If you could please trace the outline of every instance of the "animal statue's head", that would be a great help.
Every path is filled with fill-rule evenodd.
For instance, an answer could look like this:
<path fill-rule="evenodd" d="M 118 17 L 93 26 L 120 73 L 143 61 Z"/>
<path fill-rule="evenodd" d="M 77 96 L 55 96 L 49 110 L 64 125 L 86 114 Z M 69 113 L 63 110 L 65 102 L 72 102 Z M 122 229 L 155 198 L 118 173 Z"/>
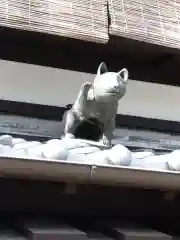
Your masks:
<path fill-rule="evenodd" d="M 125 68 L 118 72 L 108 72 L 106 64 L 103 61 L 99 66 L 97 72 L 90 94 L 92 96 L 93 94 L 93 98 L 100 102 L 105 102 L 109 101 L 118 100 L 122 98 L 125 95 L 128 77 L 128 70 L 126 69 Z"/>

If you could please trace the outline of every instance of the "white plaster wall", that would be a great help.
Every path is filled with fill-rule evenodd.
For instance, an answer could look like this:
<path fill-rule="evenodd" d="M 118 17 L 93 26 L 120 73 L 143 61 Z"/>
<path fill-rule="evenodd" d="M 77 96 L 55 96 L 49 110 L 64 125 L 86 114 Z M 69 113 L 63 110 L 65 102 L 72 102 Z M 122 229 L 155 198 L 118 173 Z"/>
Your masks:
<path fill-rule="evenodd" d="M 82 83 L 86 81 L 93 81 L 93 74 L 90 74 L 46 67 L 0 60 L 0 99 L 34 103 L 40 104 L 60 106 L 73 102 Z M 177 121 L 180 121 L 180 112 L 179 108 L 180 98 L 180 88 L 176 87 L 129 80 L 128 85 L 128 90 L 126 96 L 119 102 L 119 113 L 123 114 L 139 116 L 150 118 L 154 118 Z"/>

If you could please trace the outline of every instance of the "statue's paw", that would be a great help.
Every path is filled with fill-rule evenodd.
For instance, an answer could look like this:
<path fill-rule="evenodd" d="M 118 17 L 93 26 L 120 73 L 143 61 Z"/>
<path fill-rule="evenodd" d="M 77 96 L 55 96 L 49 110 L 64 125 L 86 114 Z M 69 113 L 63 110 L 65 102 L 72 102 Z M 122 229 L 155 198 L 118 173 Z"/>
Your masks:
<path fill-rule="evenodd" d="M 66 133 L 64 136 L 64 139 L 74 139 L 76 137 L 74 135 L 70 133 Z"/>
<path fill-rule="evenodd" d="M 85 91 L 87 92 L 92 86 L 92 84 L 88 82 L 85 82 L 82 86 Z"/>
<path fill-rule="evenodd" d="M 100 141 L 100 143 L 104 144 L 102 145 L 110 146 L 110 141 L 106 138 L 102 138 Z"/>

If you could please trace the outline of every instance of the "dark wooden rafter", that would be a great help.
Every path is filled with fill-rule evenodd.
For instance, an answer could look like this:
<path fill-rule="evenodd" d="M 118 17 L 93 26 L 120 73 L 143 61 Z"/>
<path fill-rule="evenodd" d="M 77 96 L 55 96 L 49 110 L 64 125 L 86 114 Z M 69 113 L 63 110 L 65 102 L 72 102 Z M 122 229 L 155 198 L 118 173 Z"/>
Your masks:
<path fill-rule="evenodd" d="M 73 104 L 69 104 L 65 106 L 59 106 L 61 107 L 35 104 L 30 103 L 18 102 L 12 101 L 0 100 L 0 114 L 11 115 L 15 115 L 34 118 L 44 119 L 49 120 L 62 121 L 64 114 L 72 105 Z M 116 118 L 116 126 L 119 127 L 146 130 L 151 130 L 164 133 L 167 132 L 173 134 L 180 134 L 180 122 L 163 120 L 148 118 L 139 117 L 135 116 L 123 115 L 118 114 Z"/>
<path fill-rule="evenodd" d="M 180 70 L 179 66 L 180 62 L 179 52 L 164 47 L 141 42 L 120 37 L 114 37 L 112 36 L 107 44 L 102 44 L 87 42 L 39 33 L 27 32 L 13 29 L 3 28 L 0 33 L 0 59 L 16 61 L 59 68 L 69 69 L 79 71 L 91 73 L 95 73 L 97 67 L 101 61 L 105 61 L 108 65 L 109 70 L 116 71 L 123 67 L 128 67 L 130 74 L 130 78 L 135 80 L 146 81 L 179 86 Z M 176 77 L 172 78 L 172 71 Z M 169 61 L 166 63 L 165 59 Z"/>

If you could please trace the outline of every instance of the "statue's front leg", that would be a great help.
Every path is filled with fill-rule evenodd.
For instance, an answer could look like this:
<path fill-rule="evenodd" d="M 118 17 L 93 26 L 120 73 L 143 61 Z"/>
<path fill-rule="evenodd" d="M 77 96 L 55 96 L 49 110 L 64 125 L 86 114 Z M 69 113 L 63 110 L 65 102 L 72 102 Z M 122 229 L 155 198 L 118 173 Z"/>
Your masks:
<path fill-rule="evenodd" d="M 75 113 L 71 110 L 69 110 L 66 117 L 66 121 L 64 133 L 64 138 L 75 138 L 75 133 L 76 129 L 80 123 L 80 121 L 77 117 Z"/>
<path fill-rule="evenodd" d="M 103 134 L 100 140 L 100 142 L 107 146 L 111 146 L 111 142 L 113 138 L 113 132 L 115 128 L 115 121 L 116 120 L 112 119 L 108 121 L 106 121 L 108 122 L 104 124 L 104 129 Z"/>

